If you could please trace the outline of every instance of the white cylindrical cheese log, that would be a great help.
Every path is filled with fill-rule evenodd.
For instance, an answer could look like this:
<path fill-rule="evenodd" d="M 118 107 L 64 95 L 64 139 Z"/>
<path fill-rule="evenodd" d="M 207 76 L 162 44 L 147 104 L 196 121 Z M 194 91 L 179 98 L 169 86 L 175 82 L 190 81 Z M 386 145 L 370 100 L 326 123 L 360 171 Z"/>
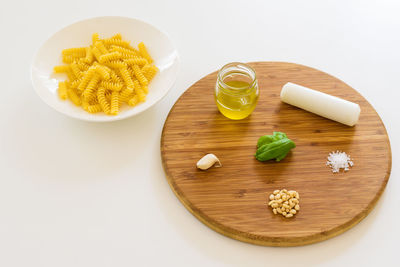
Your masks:
<path fill-rule="evenodd" d="M 344 124 L 350 126 L 352 126 L 356 124 L 359 118 L 360 112 L 360 107 L 358 104 L 330 95 L 302 86 L 288 82 L 283 87 L 281 91 L 281 100 L 284 102 L 321 116 Z"/>

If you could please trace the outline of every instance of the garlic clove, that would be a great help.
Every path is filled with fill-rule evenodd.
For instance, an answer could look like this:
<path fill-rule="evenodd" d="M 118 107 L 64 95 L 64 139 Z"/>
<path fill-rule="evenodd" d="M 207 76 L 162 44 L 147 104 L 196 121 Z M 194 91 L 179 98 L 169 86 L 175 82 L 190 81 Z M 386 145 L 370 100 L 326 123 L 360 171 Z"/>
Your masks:
<path fill-rule="evenodd" d="M 215 167 L 221 167 L 222 165 L 219 159 L 213 154 L 206 154 L 205 156 L 200 159 L 197 163 L 197 168 L 201 169 L 202 170 L 206 170 L 215 165 Z"/>

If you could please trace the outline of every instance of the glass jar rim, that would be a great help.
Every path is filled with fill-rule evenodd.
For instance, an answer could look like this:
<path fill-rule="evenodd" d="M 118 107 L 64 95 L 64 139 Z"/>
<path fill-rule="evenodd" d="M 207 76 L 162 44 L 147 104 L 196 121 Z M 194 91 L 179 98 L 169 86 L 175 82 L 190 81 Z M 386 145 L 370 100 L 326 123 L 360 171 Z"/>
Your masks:
<path fill-rule="evenodd" d="M 257 80 L 257 78 L 255 70 L 249 65 L 245 63 L 239 62 L 232 62 L 225 64 L 218 72 L 218 81 L 225 87 L 223 88 L 228 88 L 232 90 L 246 90 L 251 88 L 254 87 L 255 84 Z M 248 85 L 243 87 L 237 87 L 231 86 L 225 83 L 222 76 L 222 70 L 223 70 L 230 66 L 238 66 L 236 65 L 240 65 L 251 71 L 250 72 L 254 75 L 254 78 L 249 75 L 248 76 L 252 78 L 252 82 Z"/>

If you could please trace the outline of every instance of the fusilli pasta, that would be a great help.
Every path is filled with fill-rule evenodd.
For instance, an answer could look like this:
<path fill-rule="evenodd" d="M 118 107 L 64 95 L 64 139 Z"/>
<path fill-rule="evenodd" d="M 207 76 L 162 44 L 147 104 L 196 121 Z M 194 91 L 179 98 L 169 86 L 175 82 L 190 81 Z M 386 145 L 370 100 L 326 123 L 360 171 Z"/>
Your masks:
<path fill-rule="evenodd" d="M 125 103 L 131 106 L 135 106 L 146 100 L 146 95 L 148 92 L 148 84 L 158 72 L 158 68 L 152 64 L 153 60 L 149 54 L 144 44 L 140 43 L 137 49 L 133 48 L 129 42 L 123 40 L 121 34 L 116 34 L 110 38 L 100 39 L 98 33 L 92 35 L 92 45 L 87 47 L 70 48 L 62 50 L 62 60 L 66 65 L 54 66 L 54 73 L 63 73 L 67 75 L 68 80 L 59 82 L 58 95 L 63 100 L 68 99 L 77 106 L 81 106 L 86 112 L 93 113 L 103 112 L 108 115 L 117 115 L 120 110 L 120 106 Z"/>

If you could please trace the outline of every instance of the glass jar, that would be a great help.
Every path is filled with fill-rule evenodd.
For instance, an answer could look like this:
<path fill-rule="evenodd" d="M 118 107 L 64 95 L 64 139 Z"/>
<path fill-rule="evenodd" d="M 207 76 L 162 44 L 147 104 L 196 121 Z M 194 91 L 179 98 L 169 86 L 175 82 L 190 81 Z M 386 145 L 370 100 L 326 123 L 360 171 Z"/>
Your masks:
<path fill-rule="evenodd" d="M 222 67 L 218 73 L 216 86 L 215 89 L 215 101 L 220 112 L 226 117 L 235 120 L 244 119 L 252 113 L 256 106 L 259 96 L 259 90 L 255 72 L 253 68 L 246 64 L 237 62 L 233 62 Z"/>

